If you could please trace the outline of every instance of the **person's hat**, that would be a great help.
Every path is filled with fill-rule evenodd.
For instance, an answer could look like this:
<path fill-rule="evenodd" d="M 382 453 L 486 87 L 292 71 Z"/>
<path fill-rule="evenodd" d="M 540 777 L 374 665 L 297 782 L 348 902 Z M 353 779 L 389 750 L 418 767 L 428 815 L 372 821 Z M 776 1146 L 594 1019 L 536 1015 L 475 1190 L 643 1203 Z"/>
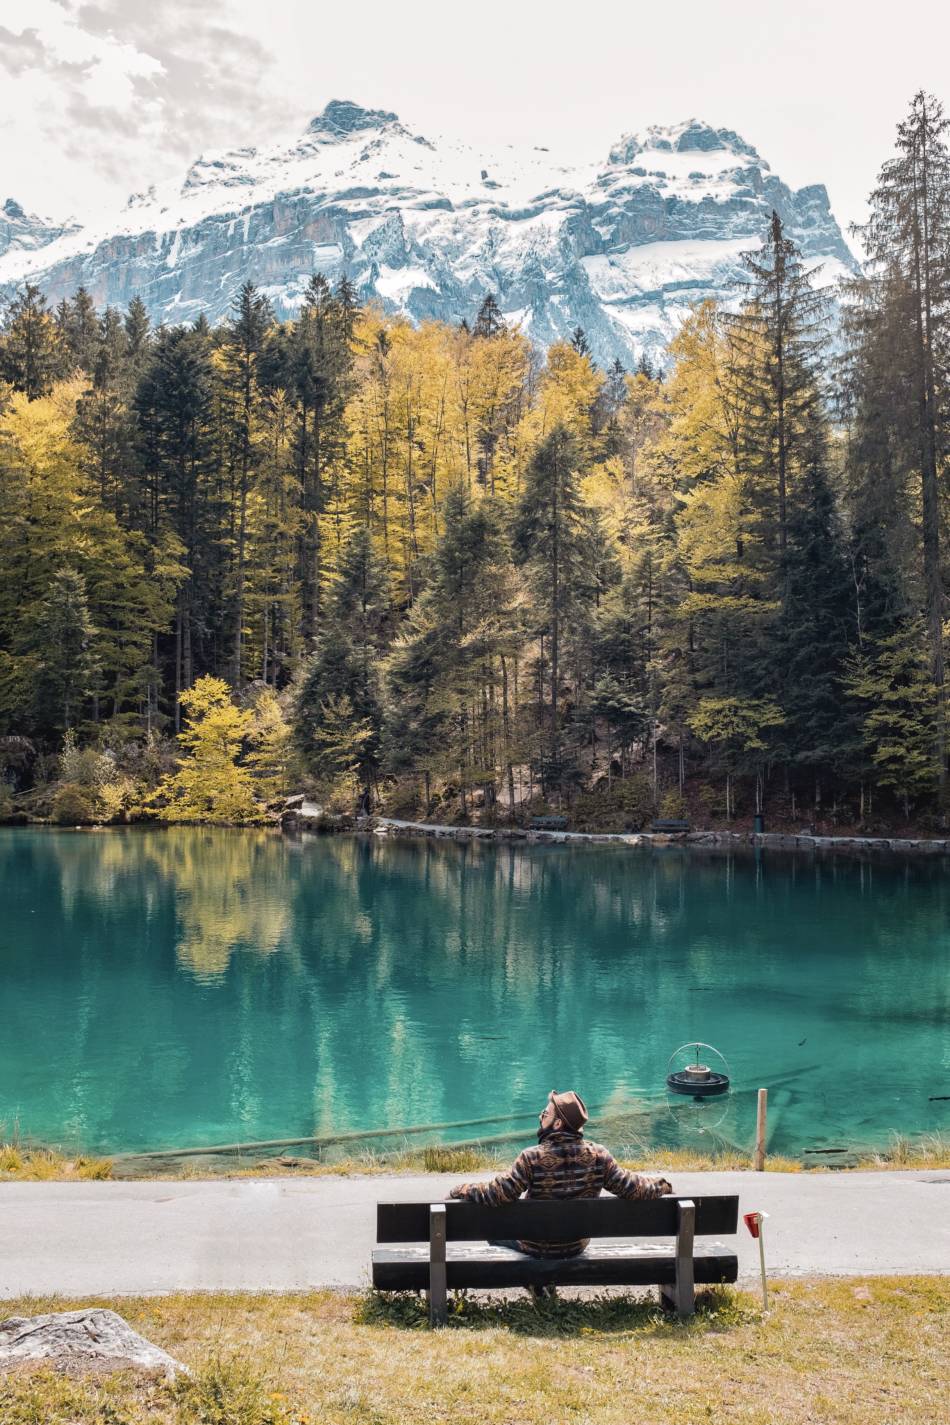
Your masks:
<path fill-rule="evenodd" d="M 550 1099 L 554 1106 L 557 1115 L 568 1128 L 575 1132 L 581 1132 L 588 1119 L 588 1113 L 583 1099 L 574 1091 L 551 1091 Z"/>

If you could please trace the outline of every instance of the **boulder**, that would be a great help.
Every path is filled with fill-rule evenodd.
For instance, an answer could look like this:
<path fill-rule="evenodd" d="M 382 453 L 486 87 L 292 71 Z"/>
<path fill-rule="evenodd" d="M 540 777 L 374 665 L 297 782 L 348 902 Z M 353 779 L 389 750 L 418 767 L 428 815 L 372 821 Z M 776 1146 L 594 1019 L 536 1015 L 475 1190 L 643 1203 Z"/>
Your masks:
<path fill-rule="evenodd" d="M 169 1381 L 181 1373 L 187 1374 L 187 1368 L 138 1334 L 116 1312 L 98 1307 L 29 1317 L 11 1317 L 0 1322 L 0 1370 L 31 1362 L 44 1363 L 69 1372 L 98 1373 L 132 1368 L 160 1373 Z"/>

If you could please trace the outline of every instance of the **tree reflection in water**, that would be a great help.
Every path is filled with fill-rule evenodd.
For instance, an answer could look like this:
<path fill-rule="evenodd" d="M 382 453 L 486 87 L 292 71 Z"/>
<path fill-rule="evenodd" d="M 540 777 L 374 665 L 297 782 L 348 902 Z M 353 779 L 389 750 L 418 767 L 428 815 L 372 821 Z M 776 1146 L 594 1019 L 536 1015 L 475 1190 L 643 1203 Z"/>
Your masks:
<path fill-rule="evenodd" d="M 524 1127 L 551 1086 L 576 1085 L 600 1110 L 615 1143 L 693 1137 L 708 1119 L 671 1117 L 661 1090 L 668 1053 L 691 1035 L 713 1041 L 728 1054 L 737 1088 L 719 1132 L 746 1143 L 753 1124 L 747 1100 L 759 1083 L 774 1084 L 775 1150 L 888 1139 L 888 1133 L 939 1130 L 941 1103 L 929 1103 L 950 1020 L 946 886 L 941 866 L 656 853 L 605 847 L 464 846 L 345 837 L 293 840 L 274 832 L 175 829 L 100 832 L 0 829 L 0 887 L 6 912 L 0 934 L 0 979 L 6 1031 L 0 1044 L 0 1122 L 15 1117 L 35 1136 L 106 1150 L 246 1140 L 517 1115 L 510 1127 Z M 874 1089 L 841 1095 L 841 1076 Z"/>

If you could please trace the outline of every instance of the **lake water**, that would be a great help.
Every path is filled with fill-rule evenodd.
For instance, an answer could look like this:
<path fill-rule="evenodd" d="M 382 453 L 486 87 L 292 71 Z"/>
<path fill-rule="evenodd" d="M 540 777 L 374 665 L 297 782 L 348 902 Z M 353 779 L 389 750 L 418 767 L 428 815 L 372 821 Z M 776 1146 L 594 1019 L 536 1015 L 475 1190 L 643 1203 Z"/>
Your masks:
<path fill-rule="evenodd" d="M 751 1143 L 756 1087 L 770 1086 L 771 1149 L 785 1152 L 888 1143 L 891 1134 L 950 1130 L 950 1079 L 950 883 L 943 863 L 833 861 L 583 846 L 491 847 L 340 837 L 289 839 L 277 833 L 193 829 L 90 831 L 2 828 L 0 843 L 0 1124 L 37 1140 L 107 1152 L 388 1130 L 395 1136 L 365 1140 L 379 1149 L 397 1145 L 404 1128 L 426 1126 L 416 1143 L 526 1134 L 551 1087 L 579 1089 L 594 1110 L 597 1132 L 616 1149 L 640 1143 Z M 724 1102 L 669 1101 L 663 1087 L 670 1052 L 693 1037 L 714 1043 L 728 1059 L 735 1089 Z"/>

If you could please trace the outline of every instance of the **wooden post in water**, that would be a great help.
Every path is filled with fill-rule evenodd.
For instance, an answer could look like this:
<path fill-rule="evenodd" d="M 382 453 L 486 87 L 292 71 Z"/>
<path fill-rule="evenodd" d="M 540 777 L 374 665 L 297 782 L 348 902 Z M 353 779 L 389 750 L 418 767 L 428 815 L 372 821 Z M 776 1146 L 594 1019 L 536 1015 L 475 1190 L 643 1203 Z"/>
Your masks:
<path fill-rule="evenodd" d="M 766 1123 L 768 1091 L 765 1087 L 758 1090 L 757 1107 L 756 1134 L 753 1166 L 756 1171 L 763 1171 L 765 1164 L 766 1138 Z"/>

